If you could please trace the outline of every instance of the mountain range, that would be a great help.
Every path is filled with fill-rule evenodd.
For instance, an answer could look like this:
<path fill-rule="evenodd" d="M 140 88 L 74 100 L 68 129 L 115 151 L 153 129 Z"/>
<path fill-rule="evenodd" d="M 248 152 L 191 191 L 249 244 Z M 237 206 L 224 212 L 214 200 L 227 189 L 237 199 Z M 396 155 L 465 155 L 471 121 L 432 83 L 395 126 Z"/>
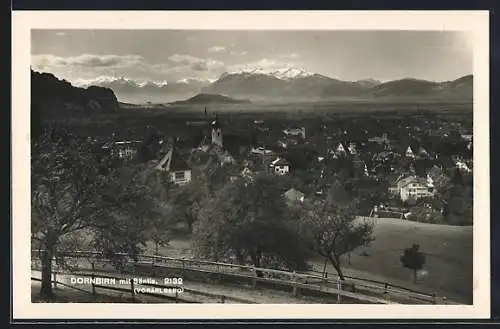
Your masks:
<path fill-rule="evenodd" d="M 111 77 L 106 76 L 91 80 L 79 80 L 75 81 L 75 85 L 82 87 L 87 87 L 92 85 L 96 85 L 111 89 L 117 94 L 121 102 L 136 103 L 162 103 L 174 101 L 191 97 L 199 92 L 211 82 L 207 80 L 187 79 L 168 83 L 164 81 L 159 82 L 151 81 L 137 81 L 122 77 Z"/>
<path fill-rule="evenodd" d="M 92 84 L 112 89 L 116 94 L 120 101 L 132 103 L 169 103 L 192 97 L 199 94 L 221 95 L 236 99 L 245 99 L 253 102 L 282 101 L 290 102 L 299 101 L 369 100 L 376 99 L 430 99 L 444 101 L 472 101 L 473 91 L 473 76 L 469 75 L 450 81 L 438 82 L 408 78 L 384 82 L 372 79 L 353 81 L 347 81 L 336 79 L 320 74 L 314 73 L 298 68 L 286 68 L 275 70 L 268 70 L 252 68 L 223 73 L 217 80 L 212 81 L 193 78 L 174 82 L 158 82 L 144 81 L 140 82 L 125 78 L 106 77 L 90 81 L 78 81 L 76 85 L 87 87 Z"/>
<path fill-rule="evenodd" d="M 293 75 L 283 75 L 283 71 L 277 72 L 249 72 L 225 73 L 220 78 L 203 89 L 203 92 L 221 94 L 233 97 L 264 101 L 269 100 L 295 100 L 300 101 L 304 100 L 323 101 L 328 100 L 351 99 L 401 98 L 422 97 L 454 101 L 461 100 L 467 101 L 472 100 L 473 75 L 464 76 L 454 81 L 438 82 L 414 79 L 409 78 L 384 82 L 371 79 L 355 81 L 345 81 L 332 78 L 317 73 L 308 73 L 303 70 L 295 70 Z"/>

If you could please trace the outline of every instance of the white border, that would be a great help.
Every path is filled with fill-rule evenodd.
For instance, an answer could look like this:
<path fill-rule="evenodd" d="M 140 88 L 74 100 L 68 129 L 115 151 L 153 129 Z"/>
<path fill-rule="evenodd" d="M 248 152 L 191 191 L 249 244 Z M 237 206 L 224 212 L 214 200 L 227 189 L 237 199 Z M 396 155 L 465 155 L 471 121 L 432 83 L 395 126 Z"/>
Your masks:
<path fill-rule="evenodd" d="M 270 11 L 204 12 L 92 11 L 88 12 L 70 11 L 12 11 L 12 18 L 12 91 L 12 142 L 13 230 L 13 319 L 35 318 L 140 319 L 248 319 L 353 318 L 391 319 L 422 318 L 432 319 L 447 318 L 490 318 L 490 288 L 489 137 L 489 13 L 485 11 L 410 11 L 302 12 Z M 89 29 L 180 29 L 217 30 L 221 29 L 244 30 L 330 30 L 335 29 L 348 30 L 469 30 L 474 34 L 474 232 L 474 306 L 433 305 L 429 306 L 355 305 L 303 305 L 293 304 L 263 305 L 199 304 L 195 305 L 165 304 L 159 305 L 105 304 L 31 304 L 30 299 L 30 209 L 29 205 L 30 181 L 29 107 L 30 103 L 30 29 Z"/>

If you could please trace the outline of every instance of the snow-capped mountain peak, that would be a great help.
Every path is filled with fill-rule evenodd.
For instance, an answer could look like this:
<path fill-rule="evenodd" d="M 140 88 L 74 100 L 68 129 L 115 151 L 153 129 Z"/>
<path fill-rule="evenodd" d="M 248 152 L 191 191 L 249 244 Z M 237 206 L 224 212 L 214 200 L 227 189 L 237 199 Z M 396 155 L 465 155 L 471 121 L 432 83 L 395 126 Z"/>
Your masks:
<path fill-rule="evenodd" d="M 259 67 L 250 67 L 224 73 L 221 77 L 224 77 L 230 75 L 255 75 L 259 74 L 274 77 L 281 80 L 290 80 L 298 78 L 306 77 L 314 75 L 314 73 L 309 72 L 306 70 L 301 68 L 287 67 L 276 69 L 267 69 Z"/>
<path fill-rule="evenodd" d="M 314 73 L 309 72 L 304 69 L 300 68 L 283 68 L 273 71 L 275 72 L 271 72 L 271 74 L 280 79 L 286 80 L 298 78 L 306 77 L 314 75 Z"/>
<path fill-rule="evenodd" d="M 116 85 L 122 85 L 135 86 L 141 88 L 149 86 L 154 87 L 162 88 L 168 85 L 168 81 L 158 81 L 136 80 L 130 79 L 125 77 L 107 76 L 101 76 L 91 79 L 78 79 L 72 82 L 74 85 L 80 87 L 87 87 L 93 85 L 103 86 Z"/>

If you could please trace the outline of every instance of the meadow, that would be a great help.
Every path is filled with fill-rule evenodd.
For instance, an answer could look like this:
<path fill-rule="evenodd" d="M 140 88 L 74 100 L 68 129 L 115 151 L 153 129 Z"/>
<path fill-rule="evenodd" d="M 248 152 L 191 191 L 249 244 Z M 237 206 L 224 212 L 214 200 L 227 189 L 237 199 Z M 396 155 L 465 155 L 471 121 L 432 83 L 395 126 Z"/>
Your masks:
<path fill-rule="evenodd" d="M 384 282 L 427 293 L 435 292 L 439 296 L 445 296 L 449 299 L 463 304 L 472 304 L 473 280 L 473 238 L 472 227 L 462 226 L 452 226 L 422 223 L 389 218 L 375 218 L 374 223 L 374 235 L 375 239 L 370 246 L 359 249 L 351 253 L 349 265 L 348 258 L 344 256 L 342 262 L 345 275 L 359 278 Z M 412 271 L 402 267 L 400 257 L 404 249 L 410 247 L 413 243 L 420 244 L 420 250 L 426 254 L 426 263 L 424 267 L 428 274 L 419 278 L 416 284 L 413 283 Z M 174 237 L 169 245 L 161 248 L 159 253 L 164 256 L 182 258 L 191 258 L 190 240 L 188 235 Z M 324 259 L 315 256 L 308 262 L 313 265 L 315 271 L 323 271 Z M 334 268 L 328 263 L 327 268 L 330 277 L 336 275 Z M 154 254 L 154 247 L 150 244 L 148 252 Z"/>

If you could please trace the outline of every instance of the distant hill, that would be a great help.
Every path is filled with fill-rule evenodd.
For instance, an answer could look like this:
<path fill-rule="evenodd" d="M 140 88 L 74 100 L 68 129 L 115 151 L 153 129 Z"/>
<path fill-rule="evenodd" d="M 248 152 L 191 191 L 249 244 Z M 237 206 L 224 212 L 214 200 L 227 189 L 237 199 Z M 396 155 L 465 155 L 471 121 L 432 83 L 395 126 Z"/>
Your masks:
<path fill-rule="evenodd" d="M 385 82 L 369 79 L 354 81 L 345 81 L 301 70 L 286 71 L 283 75 L 283 71 L 267 72 L 260 70 L 223 73 L 219 79 L 204 88 L 202 92 L 209 93 L 223 94 L 233 97 L 262 101 L 270 100 L 297 101 L 319 101 L 345 99 L 413 98 L 418 97 L 455 101 L 459 100 L 468 101 L 472 100 L 473 81 L 472 74 L 452 81 L 438 82 L 419 80 L 410 78 Z"/>
<path fill-rule="evenodd" d="M 79 88 L 64 80 L 60 80 L 52 74 L 46 73 L 42 73 L 31 70 L 31 106 L 36 115 L 45 118 L 55 118 L 67 116 L 82 115 L 113 112 L 119 108 L 119 104 L 117 98 L 111 89 L 97 86 L 90 86 L 87 88 Z"/>
<path fill-rule="evenodd" d="M 455 99 L 459 98 L 465 100 L 472 100 L 473 92 L 473 75 L 468 75 L 452 81 L 440 82 L 435 82 L 413 79 L 403 79 L 380 84 L 370 89 L 368 94 L 372 95 L 375 97 L 393 97 L 416 96 L 420 96 L 439 97 L 443 99 Z"/>
<path fill-rule="evenodd" d="M 172 105 L 187 105 L 194 104 L 192 105 L 214 104 L 249 104 L 251 101 L 244 99 L 237 99 L 222 95 L 218 94 L 211 94 L 201 93 L 190 98 L 186 100 L 183 100 L 170 103 Z"/>

